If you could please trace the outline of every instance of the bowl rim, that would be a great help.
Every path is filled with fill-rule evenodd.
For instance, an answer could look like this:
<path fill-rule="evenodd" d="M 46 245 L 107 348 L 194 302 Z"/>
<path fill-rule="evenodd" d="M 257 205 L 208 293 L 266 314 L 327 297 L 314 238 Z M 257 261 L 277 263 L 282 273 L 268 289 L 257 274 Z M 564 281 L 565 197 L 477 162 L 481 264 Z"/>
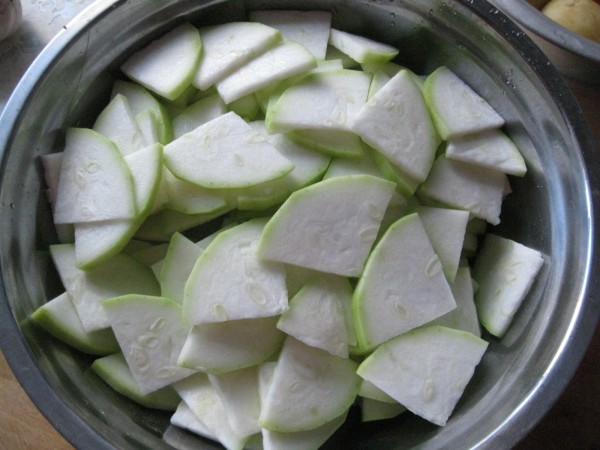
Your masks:
<path fill-rule="evenodd" d="M 600 43 L 597 43 L 559 24 L 543 14 L 542 12 L 525 0 L 492 0 L 507 16 L 511 17 L 514 21 L 523 26 L 530 32 L 538 35 L 556 46 L 600 64 Z"/>
<path fill-rule="evenodd" d="M 531 430 L 556 401 L 574 374 L 586 351 L 600 318 L 600 293 L 600 277 L 600 259 L 597 255 L 600 248 L 595 238 L 597 207 L 600 203 L 600 189 L 590 189 L 585 200 L 591 213 L 588 218 L 590 233 L 588 251 L 586 255 L 586 280 L 567 334 L 563 338 L 550 367 L 513 414 L 506 418 L 498 428 L 480 442 L 482 447 L 493 447 L 495 438 L 504 445 L 514 445 Z M 7 300 L 3 277 L 0 279 L 0 348 L 17 379 L 38 409 L 69 443 L 84 448 L 115 449 L 93 429 L 55 392 L 37 364 Z M 600 186 L 600 154 L 581 110 L 563 78 L 529 37 L 524 40 L 517 25 L 501 12 L 494 9 L 488 1 L 454 0 L 475 13 L 504 38 L 523 57 L 525 51 L 533 56 L 527 63 L 542 80 L 545 88 L 558 94 L 554 98 L 582 151 L 587 175 L 586 186 Z M 33 62 L 13 91 L 0 118 L 0 178 L 5 171 L 6 159 L 5 151 L 12 138 L 10 131 L 19 118 L 28 98 L 27 93 L 34 89 L 47 69 L 53 64 L 54 59 L 67 49 L 73 40 L 83 34 L 98 20 L 130 0 L 108 0 L 91 4 L 70 21 L 46 46 Z M 517 419 L 527 417 L 523 424 Z"/>

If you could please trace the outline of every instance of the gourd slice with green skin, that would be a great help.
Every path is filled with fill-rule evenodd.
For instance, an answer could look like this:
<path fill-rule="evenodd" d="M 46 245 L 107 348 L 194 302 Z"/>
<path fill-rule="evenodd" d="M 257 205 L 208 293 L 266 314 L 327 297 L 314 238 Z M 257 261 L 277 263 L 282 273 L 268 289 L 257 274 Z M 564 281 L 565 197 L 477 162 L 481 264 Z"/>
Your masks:
<path fill-rule="evenodd" d="M 255 121 L 249 124 L 257 130 L 265 135 L 268 141 L 286 158 L 294 165 L 294 169 L 281 178 L 237 191 L 232 194 L 236 196 L 236 204 L 238 209 L 246 210 L 250 209 L 255 210 L 264 209 L 281 203 L 292 193 L 296 190 L 311 184 L 321 179 L 330 162 L 330 157 L 295 143 L 283 134 L 268 135 L 265 129 L 263 121 Z"/>
<path fill-rule="evenodd" d="M 167 196 L 167 200 L 165 207 L 188 215 L 197 214 L 207 214 L 222 211 L 228 207 L 230 202 L 228 192 L 224 189 L 209 189 L 176 177 L 169 170 L 165 168 L 163 175 Z"/>
<path fill-rule="evenodd" d="M 185 284 L 202 250 L 199 246 L 179 233 L 174 233 L 161 267 L 160 274 L 161 295 L 172 299 L 181 304 L 183 303 L 183 293 Z"/>
<path fill-rule="evenodd" d="M 366 398 L 380 402 L 391 403 L 398 403 L 398 402 L 368 380 L 362 379 L 361 384 L 358 395 L 361 397 Z"/>
<path fill-rule="evenodd" d="M 479 286 L 475 296 L 475 301 L 480 322 L 494 336 L 503 337 L 511 323 L 514 316 L 530 289 L 543 264 L 544 260 L 540 252 L 512 240 L 488 233 L 484 239 L 474 264 L 473 277 Z"/>
<path fill-rule="evenodd" d="M 160 143 L 160 127 L 158 115 L 154 111 L 147 109 L 134 116 L 134 118 L 136 123 L 145 142 L 151 144 Z"/>
<path fill-rule="evenodd" d="M 466 136 L 456 138 L 449 141 L 446 147 L 445 153 L 448 158 L 482 166 L 491 169 L 500 171 L 515 176 L 524 176 L 527 170 L 525 162 L 520 152 L 512 140 L 503 132 L 497 129 L 483 131 Z"/>
<path fill-rule="evenodd" d="M 189 406 L 182 400 L 177 407 L 175 413 L 171 416 L 170 423 L 175 426 L 189 431 L 199 436 L 213 440 L 218 441 L 217 437 L 199 420 Z"/>
<path fill-rule="evenodd" d="M 190 105 L 174 118 L 172 122 L 174 140 L 203 124 L 224 114 L 228 111 L 226 106 L 222 100 L 216 93 L 197 101 Z"/>
<path fill-rule="evenodd" d="M 76 223 L 74 227 L 75 234 L 77 266 L 84 270 L 89 270 L 97 266 L 120 252 L 135 233 L 143 220 L 149 213 L 154 203 L 161 180 L 162 170 L 162 145 L 154 144 L 127 155 L 125 159 L 132 174 L 134 182 L 134 192 L 136 201 L 137 217 L 127 220 L 113 220 L 98 222 Z"/>
<path fill-rule="evenodd" d="M 440 325 L 469 332 L 479 337 L 481 336 L 480 324 L 478 318 L 477 311 L 474 299 L 474 288 L 471 276 L 471 272 L 467 265 L 458 269 L 455 280 L 450 284 L 452 292 L 457 304 L 457 308 L 434 320 L 430 324 Z"/>
<path fill-rule="evenodd" d="M 202 52 L 202 43 L 198 30 L 189 23 L 185 23 L 173 29 L 129 57 L 121 67 L 122 71 L 130 78 L 155 93 L 170 100 L 176 99 L 190 84 L 196 72 Z"/>
<path fill-rule="evenodd" d="M 343 69 L 309 74 L 297 83 L 285 90 L 277 100 L 269 104 L 265 120 L 267 129 L 270 133 L 300 130 L 352 131 L 351 124 L 354 117 L 366 102 L 372 75 L 360 71 Z"/>
<path fill-rule="evenodd" d="M 93 130 L 78 128 L 69 128 L 66 133 L 66 142 L 63 155 L 54 211 L 54 223 L 61 224 L 135 218 L 136 212 L 132 176 L 122 155 L 112 142 Z"/>
<path fill-rule="evenodd" d="M 357 363 L 352 360 L 335 356 L 323 350 L 308 346 L 293 338 L 287 337 L 278 359 L 269 388 L 263 400 L 259 424 L 269 430 L 288 433 L 309 430 L 322 426 L 343 414 L 353 402 L 358 392 L 360 380 L 356 373 Z"/>
<path fill-rule="evenodd" d="M 192 374 L 196 371 L 177 366 L 177 360 L 190 328 L 184 323 L 181 312 L 181 305 L 170 299 L 162 297 L 130 294 L 102 301 L 102 306 L 108 317 L 109 322 L 114 332 L 133 376 L 143 394 L 153 392 Z"/>
<path fill-rule="evenodd" d="M 334 157 L 353 159 L 361 158 L 365 153 L 364 145 L 359 136 L 349 131 L 339 130 L 304 129 L 291 131 L 285 134 L 293 141 L 312 149 Z"/>
<path fill-rule="evenodd" d="M 165 165 L 177 177 L 206 188 L 243 188 L 279 178 L 290 172 L 294 166 L 271 145 L 264 136 L 254 130 L 243 119 L 231 111 L 204 124 L 173 141 L 165 147 Z"/>
<path fill-rule="evenodd" d="M 459 265 L 466 230 L 466 226 L 469 219 L 469 212 L 462 210 L 419 206 L 417 210 L 433 247 L 440 260 L 445 275 L 449 282 L 454 282 Z"/>
<path fill-rule="evenodd" d="M 260 433 L 261 429 L 258 423 L 258 419 L 260 412 L 260 401 L 258 383 L 258 366 L 252 366 L 247 368 L 218 375 L 209 375 L 209 380 L 218 393 L 223 403 L 231 427 L 238 436 L 250 436 L 257 433 Z"/>
<path fill-rule="evenodd" d="M 53 336 L 74 348 L 85 353 L 97 355 L 107 355 L 119 351 L 119 346 L 111 329 L 100 330 L 88 333 L 84 330 L 78 315 L 66 291 L 38 308 L 32 313 L 31 317 L 36 324 L 41 327 Z"/>
<path fill-rule="evenodd" d="M 284 39 L 296 42 L 304 46 L 318 60 L 324 60 L 325 58 L 331 25 L 331 13 L 327 11 L 307 11 L 285 10 L 256 10 L 249 13 L 249 19 L 253 22 L 258 22 L 274 28 L 278 30 Z"/>
<path fill-rule="evenodd" d="M 109 103 L 98 116 L 93 126 L 94 131 L 98 132 L 113 142 L 124 156 L 141 149 L 147 144 L 136 121 L 133 113 L 125 96 L 121 94 L 116 94 Z"/>
<path fill-rule="evenodd" d="M 200 89 L 205 90 L 257 56 L 263 53 L 269 48 L 281 41 L 281 34 L 275 29 L 259 23 L 241 22 L 231 22 L 229 23 L 201 28 L 200 33 L 203 43 L 203 54 L 193 81 L 194 86 Z"/>
<path fill-rule="evenodd" d="M 416 194 L 420 197 L 425 197 L 440 202 L 453 208 L 467 210 L 474 216 L 485 220 L 493 225 L 498 225 L 500 221 L 500 215 L 507 179 L 506 175 L 501 172 L 449 159 L 445 155 L 441 155 L 435 161 L 427 179 L 419 187 Z"/>
<path fill-rule="evenodd" d="M 397 48 L 374 40 L 332 28 L 329 37 L 329 44 L 350 57 L 351 58 L 361 64 L 381 64 L 392 60 L 399 52 Z"/>
<path fill-rule="evenodd" d="M 115 80 L 112 90 L 111 96 L 113 97 L 119 94 L 124 95 L 127 99 L 132 112 L 135 117 L 148 110 L 152 111 L 156 115 L 158 138 L 158 142 L 164 145 L 172 139 L 172 130 L 171 121 L 165 108 L 149 91 L 142 86 L 133 82 L 122 80 Z"/>
<path fill-rule="evenodd" d="M 234 112 L 248 122 L 258 120 L 261 112 L 261 108 L 257 99 L 254 93 L 242 97 L 232 102 L 227 106 L 229 110 Z"/>
<path fill-rule="evenodd" d="M 58 152 L 56 153 L 40 155 L 40 160 L 41 160 L 44 172 L 44 180 L 46 183 L 46 195 L 53 211 L 55 207 L 58 184 L 61 168 L 63 152 Z M 72 243 L 74 240 L 74 230 L 72 224 L 55 224 L 55 229 L 59 243 Z"/>
<path fill-rule="evenodd" d="M 116 353 L 95 360 L 91 366 L 92 370 L 110 386 L 116 391 L 141 405 L 149 408 L 167 411 L 175 411 L 181 400 L 179 396 L 171 386 L 167 386 L 151 393 L 143 394 L 140 390 L 138 385 L 132 374 L 122 353 Z"/>
<path fill-rule="evenodd" d="M 398 167 L 409 177 L 419 183 L 425 180 L 433 162 L 439 141 L 436 131 L 429 115 L 428 109 L 420 89 L 408 71 L 402 70 L 382 87 L 376 94 L 372 96 L 354 117 L 351 127 L 365 142 L 386 157 L 391 164 Z"/>
<path fill-rule="evenodd" d="M 195 416 L 201 423 L 223 446 L 229 450 L 242 450 L 248 440 L 248 436 L 240 436 L 235 433 L 229 424 L 226 411 L 222 401 L 217 391 L 209 380 L 207 375 L 202 373 L 198 373 L 178 382 L 173 385 L 179 395 Z"/>
<path fill-rule="evenodd" d="M 361 410 L 361 421 L 366 422 L 390 419 L 395 417 L 406 411 L 405 407 L 399 403 L 392 403 L 384 402 L 369 398 L 363 397 L 360 404 Z"/>
<path fill-rule="evenodd" d="M 352 290 L 347 280 L 341 277 L 331 276 L 318 277 L 307 284 L 290 300 L 289 309 L 280 316 L 277 327 L 289 335 L 294 337 L 307 345 L 319 348 L 339 357 L 348 358 L 349 354 L 348 346 L 349 342 L 346 321 L 346 303 L 349 311 L 351 300 Z M 341 292 L 337 289 L 341 287 Z"/>
<path fill-rule="evenodd" d="M 356 276 L 360 275 L 383 218 L 394 189 L 393 183 L 370 175 L 351 175 L 325 180 L 294 192 L 271 218 L 266 226 L 260 242 L 259 253 L 262 258 L 301 266 L 320 271 L 346 276 Z"/>
<path fill-rule="evenodd" d="M 382 344 L 360 364 L 357 372 L 359 376 L 371 382 L 395 399 L 409 410 L 437 425 L 444 426 L 472 376 L 474 371 L 487 347 L 487 342 L 469 333 L 440 326 L 430 326 L 416 329 L 392 339 Z"/>
<path fill-rule="evenodd" d="M 290 41 L 283 41 L 248 62 L 215 84 L 217 91 L 225 103 L 229 104 L 245 96 L 270 85 L 310 70 L 316 66 L 316 61 L 310 52 L 301 45 Z"/>
<path fill-rule="evenodd" d="M 403 217 L 389 227 L 370 255 L 353 295 L 353 309 L 359 348 L 369 350 L 390 339 L 428 322 L 455 308 L 456 304 L 438 258 L 433 249 L 418 214 L 414 213 Z"/>
<path fill-rule="evenodd" d="M 423 93 L 434 123 L 442 139 L 446 140 L 480 131 L 499 128 L 505 124 L 504 120 L 490 105 L 486 100 L 473 90 L 470 86 L 447 67 L 443 66 L 437 69 L 426 78 L 423 87 Z"/>
<path fill-rule="evenodd" d="M 189 324 L 196 324 L 262 317 L 276 316 L 288 309 L 288 302 L 284 270 L 279 264 L 260 260 L 256 252 L 267 219 L 254 219 L 221 232 L 199 257 L 185 286 L 184 293 L 184 314 Z"/>
<path fill-rule="evenodd" d="M 193 327 L 187 339 L 179 357 L 178 364 L 184 367 L 194 368 L 207 373 L 220 374 L 249 367 L 263 362 L 278 352 L 286 335 L 276 328 L 278 316 L 253 319 L 231 320 L 222 322 L 201 324 Z"/>
<path fill-rule="evenodd" d="M 107 328 L 111 325 L 107 315 L 101 303 L 105 299 L 132 293 L 150 295 L 158 295 L 161 289 L 151 269 L 130 255 L 121 252 L 90 271 L 83 271 L 76 267 L 75 245 L 71 244 L 58 244 L 50 246 L 50 254 L 63 284 L 73 303 L 85 331 L 90 332 Z"/>
<path fill-rule="evenodd" d="M 308 430 L 289 433 L 285 433 L 264 429 L 262 430 L 263 444 L 264 450 L 277 450 L 281 449 L 292 450 L 318 450 L 335 432 L 339 428 L 343 425 L 347 417 L 348 411 L 326 423 L 316 428 Z"/>

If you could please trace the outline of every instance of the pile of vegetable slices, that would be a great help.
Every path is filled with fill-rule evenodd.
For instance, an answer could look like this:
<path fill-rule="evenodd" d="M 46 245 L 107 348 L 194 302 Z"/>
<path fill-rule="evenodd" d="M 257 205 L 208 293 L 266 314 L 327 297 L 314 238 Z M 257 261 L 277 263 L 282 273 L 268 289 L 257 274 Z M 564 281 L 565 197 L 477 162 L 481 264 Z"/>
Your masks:
<path fill-rule="evenodd" d="M 33 320 L 59 339 L 84 352 L 99 355 L 91 367 L 118 392 L 147 407 L 174 411 L 172 424 L 218 441 L 228 449 L 259 446 L 266 449 L 319 448 L 344 421 L 351 404 L 360 403 L 363 421 L 389 419 L 407 410 L 439 426 L 445 425 L 488 345 L 480 334 L 480 324 L 493 336 L 502 337 L 544 262 L 539 252 L 486 231 L 486 224 L 499 224 L 502 199 L 510 193 L 508 176 L 524 176 L 527 168 L 518 149 L 502 129 L 505 120 L 477 93 L 445 66 L 422 77 L 395 63 L 397 48 L 332 28 L 330 13 L 321 11 L 255 11 L 248 21 L 198 28 L 185 22 L 133 54 L 122 66 L 124 78 L 114 83 L 112 98 L 90 129 L 69 128 L 63 152 L 43 156 L 45 176 L 59 240 L 49 251 L 66 291 L 32 313 Z M 218 224 L 218 230 L 197 241 L 189 232 L 204 224 Z"/>

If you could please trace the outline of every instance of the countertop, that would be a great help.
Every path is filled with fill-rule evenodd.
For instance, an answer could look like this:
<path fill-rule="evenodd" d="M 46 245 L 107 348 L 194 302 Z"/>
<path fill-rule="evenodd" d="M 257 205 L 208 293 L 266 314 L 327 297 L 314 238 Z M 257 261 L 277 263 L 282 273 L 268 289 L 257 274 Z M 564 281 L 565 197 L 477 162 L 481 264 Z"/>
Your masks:
<path fill-rule="evenodd" d="M 600 449 L 600 427 L 597 422 L 600 414 L 600 327 L 598 327 L 582 362 L 570 383 L 555 405 L 536 427 L 516 448 L 520 450 L 551 449 Z M 75 14 L 92 0 L 23 0 L 24 24 L 18 35 L 11 38 L 11 42 L 0 42 L 0 62 L 3 66 L 0 81 L 0 111 L 8 98 L 7 92 L 11 91 L 18 79 L 46 42 Z M 67 450 L 72 448 L 49 423 L 34 406 L 15 378 L 2 355 L 0 353 L 0 449 L 21 450 L 38 449 Z M 600 142 L 600 86 L 594 87 L 571 83 L 571 87 L 598 142 Z M 41 21 L 44 27 L 35 27 Z"/>

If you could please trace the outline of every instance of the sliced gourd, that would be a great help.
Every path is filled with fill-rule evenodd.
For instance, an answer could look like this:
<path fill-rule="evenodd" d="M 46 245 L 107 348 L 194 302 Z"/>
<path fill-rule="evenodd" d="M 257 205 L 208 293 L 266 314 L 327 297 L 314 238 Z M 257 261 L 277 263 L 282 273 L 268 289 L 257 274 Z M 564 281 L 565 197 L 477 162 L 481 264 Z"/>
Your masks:
<path fill-rule="evenodd" d="M 494 226 L 500 223 L 500 214 L 507 178 L 504 173 L 449 159 L 445 155 L 441 155 L 435 161 L 428 177 L 419 188 L 417 192 L 419 196 L 424 196 L 454 208 L 467 210 L 474 216 L 485 220 Z"/>
<path fill-rule="evenodd" d="M 358 113 L 353 118 L 352 128 L 367 143 L 382 154 L 394 165 L 399 167 L 404 173 L 417 182 L 425 180 L 433 162 L 439 141 L 421 91 L 408 71 L 402 70 L 370 98 Z"/>
<path fill-rule="evenodd" d="M 132 176 L 122 155 L 112 142 L 98 133 L 89 129 L 71 128 L 67 131 L 54 211 L 54 222 L 59 224 L 134 218 L 136 213 Z"/>
<path fill-rule="evenodd" d="M 130 294 L 102 301 L 102 306 L 108 317 L 109 322 L 115 334 L 131 372 L 142 393 L 146 394 L 163 388 L 192 374 L 196 371 L 177 366 L 177 360 L 190 328 L 184 323 L 181 312 L 181 305 L 170 299 L 162 297 Z"/>
<path fill-rule="evenodd" d="M 329 40 L 329 44 L 347 55 L 355 61 L 361 64 L 378 64 L 387 62 L 393 59 L 399 52 L 397 48 L 374 40 L 336 29 L 331 29 Z"/>
<path fill-rule="evenodd" d="M 512 240 L 489 233 L 485 237 L 474 265 L 473 277 L 479 286 L 475 298 L 478 313 L 481 324 L 494 336 L 501 337 L 505 334 L 515 314 L 531 287 L 536 276 L 543 264 L 544 260 L 540 252 Z"/>
<path fill-rule="evenodd" d="M 220 374 L 249 367 L 263 362 L 273 355 L 280 349 L 285 336 L 276 326 L 278 316 L 253 319 L 231 320 L 222 322 L 201 324 L 193 327 L 181 352 L 178 362 L 181 366 L 193 368 L 207 373 Z"/>
<path fill-rule="evenodd" d="M 389 227 L 370 255 L 363 273 L 357 284 L 353 297 L 353 310 L 359 347 L 366 350 L 430 321 L 457 307 L 450 288 L 443 273 L 440 261 L 433 249 L 418 214 L 414 213 L 402 218 Z"/>
<path fill-rule="evenodd" d="M 224 102 L 228 104 L 245 96 L 253 93 L 269 85 L 309 70 L 316 66 L 316 62 L 312 54 L 301 45 L 291 41 L 284 41 L 269 49 L 239 68 L 216 84 L 216 88 Z"/>
<path fill-rule="evenodd" d="M 270 144 L 264 136 L 254 130 L 240 117 L 233 112 L 229 112 L 202 125 L 165 146 L 165 164 L 174 175 L 180 178 L 207 188 L 242 188 L 279 178 L 292 170 L 294 166 Z"/>
<path fill-rule="evenodd" d="M 286 433 L 309 430 L 322 426 L 343 414 L 353 402 L 359 389 L 360 380 L 356 374 L 357 363 L 349 359 L 338 357 L 319 349 L 305 345 L 291 337 L 287 337 L 278 359 L 269 388 L 264 398 L 259 422 L 263 428 Z"/>
<path fill-rule="evenodd" d="M 188 88 L 196 72 L 202 52 L 202 43 L 198 30 L 189 23 L 183 23 L 165 34 L 129 57 L 121 67 L 122 71 L 131 79 L 139 83 L 151 91 L 170 100 L 174 100 Z"/>
<path fill-rule="evenodd" d="M 74 348 L 85 353 L 97 355 L 105 355 L 118 352 L 119 346 L 111 329 L 107 329 L 90 332 L 84 330 L 76 310 L 68 294 L 65 292 L 50 300 L 35 310 L 31 316 L 35 323 L 41 327 L 53 336 Z"/>
<path fill-rule="evenodd" d="M 199 257 L 186 284 L 184 292 L 184 313 L 187 321 L 192 325 L 204 323 L 279 315 L 287 309 L 288 302 L 284 270 L 280 265 L 259 260 L 256 252 L 266 221 L 262 219 L 255 219 L 226 230 L 220 233 Z"/>
<path fill-rule="evenodd" d="M 302 45 L 311 52 L 314 57 L 319 60 L 324 60 L 325 58 L 331 25 L 331 13 L 328 11 L 307 11 L 285 10 L 257 10 L 249 12 L 249 19 L 254 22 L 258 22 L 274 28 L 278 30 L 284 39 L 296 42 Z"/>
<path fill-rule="evenodd" d="M 409 410 L 431 422 L 441 426 L 445 425 L 457 402 L 471 378 L 487 347 L 487 342 L 469 333 L 439 326 L 429 326 L 411 331 L 382 344 L 358 367 L 358 375 L 371 382 L 395 399 Z"/>
<path fill-rule="evenodd" d="M 453 72 L 443 65 L 437 69 L 428 76 L 424 82 L 423 93 L 430 110 L 432 118 L 441 137 L 445 140 L 480 131 L 497 128 L 504 126 L 504 119 L 491 107 L 489 103 Z"/>
<path fill-rule="evenodd" d="M 150 295 L 157 295 L 160 291 L 159 285 L 150 268 L 144 265 L 132 256 L 124 253 L 120 253 L 90 271 L 83 271 L 76 267 L 75 249 L 73 244 L 59 244 L 50 246 L 50 253 L 61 280 L 74 305 L 83 327 L 86 332 L 96 331 L 111 326 L 107 315 L 101 303 L 105 299 L 132 293 Z"/>
<path fill-rule="evenodd" d="M 170 411 L 175 411 L 181 401 L 180 397 L 171 386 L 166 386 L 158 390 L 146 394 L 142 393 L 128 366 L 124 356 L 120 352 L 97 359 L 90 365 L 94 372 L 116 391 L 141 405 L 149 408 Z"/>
<path fill-rule="evenodd" d="M 362 422 L 366 422 L 389 419 L 393 418 L 406 411 L 405 407 L 399 403 L 396 402 L 392 403 L 384 402 L 364 397 L 360 401 L 361 413 L 361 418 Z"/>
<path fill-rule="evenodd" d="M 325 180 L 294 192 L 269 221 L 263 233 L 259 250 L 261 257 L 269 260 L 278 261 L 345 276 L 358 276 L 362 271 L 365 262 L 379 229 L 380 224 L 394 189 L 393 183 L 368 175 L 350 175 Z"/>
<path fill-rule="evenodd" d="M 174 118 L 172 122 L 174 140 L 189 132 L 201 125 L 226 113 L 228 108 L 217 94 L 213 94 L 197 101 L 190 105 Z"/>
<path fill-rule="evenodd" d="M 200 33 L 203 44 L 203 54 L 193 81 L 194 86 L 202 90 L 206 90 L 216 82 L 220 81 L 232 72 L 277 43 L 282 38 L 276 29 L 261 24 L 246 22 L 231 22 L 229 23 L 201 28 Z"/>
<path fill-rule="evenodd" d="M 223 211 L 229 207 L 228 193 L 223 189 L 209 189 L 176 177 L 166 168 L 163 172 L 163 176 L 165 188 L 167 195 L 166 208 L 186 214 L 190 215 L 197 214 L 207 214 L 216 213 Z"/>
<path fill-rule="evenodd" d="M 111 140 L 117 147 L 123 155 L 129 154 L 141 149 L 147 144 L 144 139 L 130 107 L 127 98 L 121 94 L 116 94 L 99 115 L 96 120 L 93 126 L 94 130 Z"/>
<path fill-rule="evenodd" d="M 185 284 L 202 250 L 201 248 L 181 234 L 176 232 L 172 237 L 168 249 L 161 266 L 160 275 L 161 295 L 176 300 L 179 304 L 183 304 L 184 290 Z"/>

